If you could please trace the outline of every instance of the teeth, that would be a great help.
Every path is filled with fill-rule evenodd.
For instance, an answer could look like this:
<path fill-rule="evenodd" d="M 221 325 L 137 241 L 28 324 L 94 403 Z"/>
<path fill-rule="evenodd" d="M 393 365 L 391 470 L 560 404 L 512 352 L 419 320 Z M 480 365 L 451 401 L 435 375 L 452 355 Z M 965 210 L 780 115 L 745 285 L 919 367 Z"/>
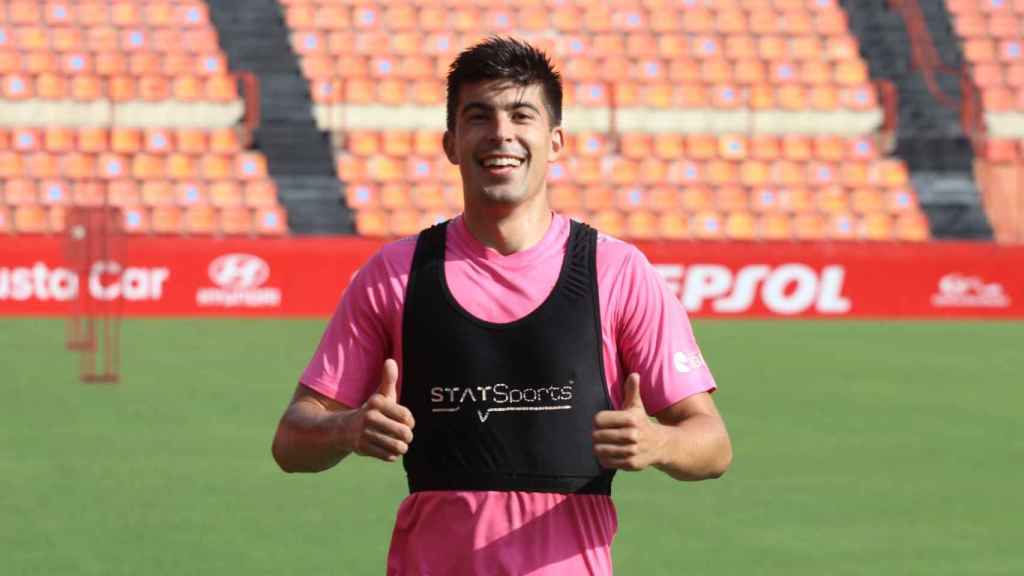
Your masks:
<path fill-rule="evenodd" d="M 522 161 L 518 159 L 503 157 L 499 157 L 495 158 L 488 158 L 483 161 L 483 165 L 486 167 L 516 167 L 521 165 Z"/>

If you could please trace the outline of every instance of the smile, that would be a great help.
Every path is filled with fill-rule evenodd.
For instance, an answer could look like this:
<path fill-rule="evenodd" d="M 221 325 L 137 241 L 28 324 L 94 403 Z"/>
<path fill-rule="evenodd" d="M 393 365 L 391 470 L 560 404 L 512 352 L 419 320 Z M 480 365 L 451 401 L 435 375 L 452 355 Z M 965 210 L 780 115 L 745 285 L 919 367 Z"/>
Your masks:
<path fill-rule="evenodd" d="M 523 163 L 524 159 L 514 156 L 495 155 L 483 157 L 480 161 L 483 166 L 489 168 L 519 167 Z"/>

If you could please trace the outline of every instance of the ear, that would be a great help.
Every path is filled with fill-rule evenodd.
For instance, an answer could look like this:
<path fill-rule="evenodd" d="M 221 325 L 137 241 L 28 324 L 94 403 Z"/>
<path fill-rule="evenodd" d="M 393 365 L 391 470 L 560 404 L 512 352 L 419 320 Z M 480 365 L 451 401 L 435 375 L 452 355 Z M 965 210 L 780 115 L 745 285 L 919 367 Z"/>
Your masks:
<path fill-rule="evenodd" d="M 447 159 L 453 164 L 458 166 L 459 162 L 453 134 L 449 131 L 445 130 L 442 143 Z"/>
<path fill-rule="evenodd" d="M 560 126 L 555 126 L 551 132 L 550 148 L 548 158 L 549 161 L 557 161 L 560 157 L 565 145 L 565 136 L 564 129 Z"/>

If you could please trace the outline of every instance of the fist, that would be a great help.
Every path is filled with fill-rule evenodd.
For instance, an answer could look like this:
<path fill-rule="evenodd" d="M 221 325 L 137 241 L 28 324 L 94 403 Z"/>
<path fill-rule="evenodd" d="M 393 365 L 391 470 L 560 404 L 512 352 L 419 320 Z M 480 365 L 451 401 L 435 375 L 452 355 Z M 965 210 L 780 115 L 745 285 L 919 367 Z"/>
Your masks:
<path fill-rule="evenodd" d="M 353 451 L 361 455 L 373 457 L 392 463 L 406 453 L 413 438 L 414 419 L 410 411 L 398 403 L 397 392 L 398 364 L 392 359 L 387 359 L 384 364 L 379 388 L 353 416 L 348 434 L 352 439 Z"/>
<path fill-rule="evenodd" d="M 651 421 L 645 409 L 639 390 L 639 374 L 633 373 L 628 376 L 624 385 L 624 397 L 621 409 L 602 411 L 595 415 L 592 434 L 594 453 L 602 467 L 609 469 L 617 469 L 634 471 L 641 470 L 657 462 L 664 440 L 659 426 Z"/>

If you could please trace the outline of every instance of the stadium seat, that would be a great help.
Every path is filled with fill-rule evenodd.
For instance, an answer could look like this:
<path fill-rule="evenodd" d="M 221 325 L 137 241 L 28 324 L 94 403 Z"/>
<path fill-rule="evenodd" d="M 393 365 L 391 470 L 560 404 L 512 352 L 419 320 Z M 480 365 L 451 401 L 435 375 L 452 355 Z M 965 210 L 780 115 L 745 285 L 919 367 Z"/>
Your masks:
<path fill-rule="evenodd" d="M 210 235 L 215 234 L 218 230 L 218 224 L 217 209 L 213 206 L 201 204 L 186 207 L 183 221 L 185 233 L 191 235 Z"/>
<path fill-rule="evenodd" d="M 107 194 L 108 202 L 112 205 L 120 207 L 135 207 L 142 203 L 141 193 L 138 184 L 135 180 L 115 180 L 107 183 Z"/>
<path fill-rule="evenodd" d="M 868 240 L 881 241 L 888 241 L 892 239 L 892 218 L 890 215 L 876 212 L 862 216 L 858 224 L 858 237 Z"/>
<path fill-rule="evenodd" d="M 900 240 L 916 242 L 925 241 L 930 238 L 930 233 L 927 221 L 920 213 L 914 212 L 897 216 L 894 225 L 894 237 Z"/>
<path fill-rule="evenodd" d="M 789 216 L 781 213 L 767 213 L 758 217 L 756 225 L 757 229 L 757 237 L 763 240 L 785 240 L 793 238 L 793 231 Z"/>
<path fill-rule="evenodd" d="M 686 214 L 679 212 L 664 212 L 659 216 L 657 225 L 658 235 L 664 239 L 672 239 L 676 240 L 689 238 L 689 222 Z"/>
<path fill-rule="evenodd" d="M 44 234 L 50 232 L 50 224 L 47 210 L 43 206 L 32 204 L 34 205 L 19 205 L 14 207 L 13 222 L 13 229 L 15 233 L 26 234 Z"/>
<path fill-rule="evenodd" d="M 737 240 L 752 240 L 756 238 L 757 234 L 755 220 L 754 216 L 750 213 L 745 211 L 731 211 L 726 217 L 724 225 L 724 233 L 727 238 Z"/>
<path fill-rule="evenodd" d="M 255 209 L 254 218 L 254 229 L 257 234 L 268 236 L 280 236 L 286 234 L 288 229 L 286 214 L 283 208 L 279 206 L 271 206 L 269 207 L 262 207 Z"/>
<path fill-rule="evenodd" d="M 725 236 L 724 224 L 719 213 L 711 211 L 701 211 L 691 216 L 689 224 L 689 235 L 694 238 L 701 239 L 721 239 Z"/>
<path fill-rule="evenodd" d="M 821 215 L 815 212 L 803 212 L 795 215 L 793 221 L 793 237 L 800 240 L 823 240 L 826 236 L 826 224 Z"/>
<path fill-rule="evenodd" d="M 244 182 L 243 187 L 243 202 L 245 206 L 252 208 L 272 207 L 278 205 L 278 198 L 276 186 L 272 180 L 268 179 L 262 180 L 253 180 Z"/>

